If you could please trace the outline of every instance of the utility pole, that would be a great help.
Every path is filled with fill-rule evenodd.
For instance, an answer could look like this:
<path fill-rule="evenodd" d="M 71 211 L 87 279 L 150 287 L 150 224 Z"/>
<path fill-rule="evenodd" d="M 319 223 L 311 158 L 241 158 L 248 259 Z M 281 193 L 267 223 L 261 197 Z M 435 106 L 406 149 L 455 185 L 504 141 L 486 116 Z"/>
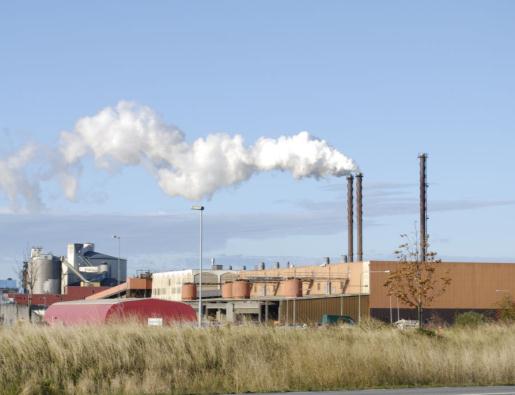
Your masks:
<path fill-rule="evenodd" d="M 202 281 L 203 267 L 202 263 L 203 257 L 203 244 L 202 246 L 203 238 L 203 216 L 204 206 L 193 206 L 191 210 L 199 211 L 200 215 L 200 228 L 199 263 L 199 286 L 198 309 L 198 327 L 201 328 L 202 326 Z"/>
<path fill-rule="evenodd" d="M 118 243 L 118 247 L 117 266 L 117 284 L 118 286 L 121 282 L 120 273 L 120 254 L 121 246 L 120 248 L 121 240 L 121 239 L 119 235 L 113 235 L 113 238 L 117 239 Z M 121 290 L 118 294 L 118 298 L 122 297 L 121 296 Z M 128 297 L 128 295 L 125 296 Z"/>

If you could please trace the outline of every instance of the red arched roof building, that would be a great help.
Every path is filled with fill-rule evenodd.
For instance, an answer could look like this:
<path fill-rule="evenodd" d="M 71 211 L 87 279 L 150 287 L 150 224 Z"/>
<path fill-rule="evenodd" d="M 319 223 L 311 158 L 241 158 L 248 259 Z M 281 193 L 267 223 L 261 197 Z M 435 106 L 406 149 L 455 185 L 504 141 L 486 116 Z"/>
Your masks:
<path fill-rule="evenodd" d="M 135 320 L 141 323 L 147 324 L 149 318 L 157 319 L 164 325 L 175 323 L 188 322 L 192 322 L 196 320 L 196 314 L 192 307 L 184 303 L 154 299 L 138 299 L 118 299 L 86 300 L 66 302 L 62 302 L 51 304 L 45 313 L 44 320 L 51 325 L 59 324 L 66 325 L 83 325 L 113 323 L 122 320 Z"/>

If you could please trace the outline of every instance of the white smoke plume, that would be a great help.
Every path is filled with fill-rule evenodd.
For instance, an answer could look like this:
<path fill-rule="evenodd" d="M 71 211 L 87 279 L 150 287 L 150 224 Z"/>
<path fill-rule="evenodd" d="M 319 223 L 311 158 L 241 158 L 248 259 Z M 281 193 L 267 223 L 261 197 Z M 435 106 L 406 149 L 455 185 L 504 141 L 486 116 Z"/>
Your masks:
<path fill-rule="evenodd" d="M 289 137 L 258 139 L 253 146 L 246 146 L 241 135 L 212 134 L 188 144 L 183 133 L 176 128 L 165 123 L 151 108 L 123 101 L 112 107 L 105 108 L 95 115 L 79 119 L 73 131 L 61 133 L 60 150 L 67 167 L 79 166 L 81 159 L 92 154 L 98 167 L 109 170 L 122 166 L 143 165 L 155 175 L 161 188 L 170 196 L 180 196 L 192 200 L 210 198 L 217 190 L 246 181 L 256 173 L 275 170 L 288 171 L 297 179 L 307 177 L 343 176 L 359 170 L 355 162 L 322 140 L 314 138 L 305 131 Z M 66 194 L 70 199 L 75 196 L 78 183 L 76 178 L 69 172 L 60 176 Z"/>
<path fill-rule="evenodd" d="M 38 182 L 30 179 L 26 173 L 26 168 L 29 163 L 34 160 L 38 150 L 37 146 L 33 144 L 28 144 L 17 151 L 2 159 L 0 157 L 0 191 L 4 193 L 9 201 L 10 207 L 13 211 L 18 211 L 22 209 L 24 203 L 29 211 L 37 211 L 41 209 L 42 205 L 40 197 L 40 190 Z"/>
<path fill-rule="evenodd" d="M 124 166 L 143 166 L 155 176 L 161 188 L 170 196 L 180 196 L 192 200 L 208 199 L 219 189 L 239 184 L 260 172 L 277 170 L 290 172 L 294 178 L 338 176 L 343 176 L 359 170 L 353 160 L 347 157 L 324 141 L 313 137 L 306 131 L 289 137 L 269 138 L 260 138 L 252 145 L 246 146 L 241 135 L 212 134 L 188 143 L 181 131 L 163 121 L 151 108 L 123 101 L 112 107 L 105 108 L 95 115 L 79 119 L 71 132 L 61 132 L 59 149 L 29 144 L 0 160 L 0 191 L 9 201 L 11 210 L 20 211 L 23 207 L 30 211 L 39 211 L 43 206 L 40 196 L 40 182 L 56 179 L 60 182 L 68 199 L 74 200 L 77 195 L 82 159 L 91 155 L 98 167 L 111 171 Z"/>

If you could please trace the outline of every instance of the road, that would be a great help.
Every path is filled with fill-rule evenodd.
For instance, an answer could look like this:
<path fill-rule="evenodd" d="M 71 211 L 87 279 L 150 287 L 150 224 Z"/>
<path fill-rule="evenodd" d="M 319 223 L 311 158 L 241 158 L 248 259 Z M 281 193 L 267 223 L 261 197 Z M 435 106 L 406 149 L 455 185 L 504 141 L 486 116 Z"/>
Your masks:
<path fill-rule="evenodd" d="M 494 387 L 452 387 L 430 388 L 395 389 L 356 390 L 346 391 L 311 392 L 299 392 L 283 393 L 283 395 L 397 395 L 395 394 L 404 395 L 478 395 L 515 395 L 515 387 L 503 386 L 496 386 Z M 279 395 L 277 394 L 260 394 L 263 395 Z"/>

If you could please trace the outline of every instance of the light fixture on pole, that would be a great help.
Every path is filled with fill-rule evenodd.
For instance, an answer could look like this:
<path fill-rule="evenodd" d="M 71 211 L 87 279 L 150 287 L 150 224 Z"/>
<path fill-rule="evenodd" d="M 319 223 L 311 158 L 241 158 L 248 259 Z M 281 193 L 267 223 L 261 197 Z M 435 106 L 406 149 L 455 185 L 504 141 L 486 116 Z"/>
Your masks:
<path fill-rule="evenodd" d="M 360 274 L 360 287 L 358 297 L 358 322 L 361 322 L 361 297 L 363 285 L 362 284 L 363 278 L 363 274 L 368 273 L 368 274 L 377 273 L 387 273 L 387 274 L 391 272 L 390 270 L 385 270 L 383 271 L 370 271 L 366 272 L 362 271 Z M 390 310 L 390 316 L 393 314 Z M 390 308 L 391 310 L 391 302 L 390 304 Z"/>
<path fill-rule="evenodd" d="M 120 246 L 121 240 L 120 236 L 116 235 L 113 235 L 113 238 L 118 240 L 118 248 L 117 267 L 117 285 L 119 285 L 121 281 L 120 280 Z M 120 298 L 120 296 L 121 292 L 118 293 L 118 298 Z"/>
<path fill-rule="evenodd" d="M 199 258 L 199 290 L 198 295 L 199 293 L 198 302 L 198 324 L 199 328 L 202 327 L 202 271 L 203 273 L 202 264 L 202 248 L 203 228 L 202 230 L 203 224 L 203 216 L 204 206 L 192 206 L 191 210 L 199 211 L 200 215 L 200 235 Z"/>

